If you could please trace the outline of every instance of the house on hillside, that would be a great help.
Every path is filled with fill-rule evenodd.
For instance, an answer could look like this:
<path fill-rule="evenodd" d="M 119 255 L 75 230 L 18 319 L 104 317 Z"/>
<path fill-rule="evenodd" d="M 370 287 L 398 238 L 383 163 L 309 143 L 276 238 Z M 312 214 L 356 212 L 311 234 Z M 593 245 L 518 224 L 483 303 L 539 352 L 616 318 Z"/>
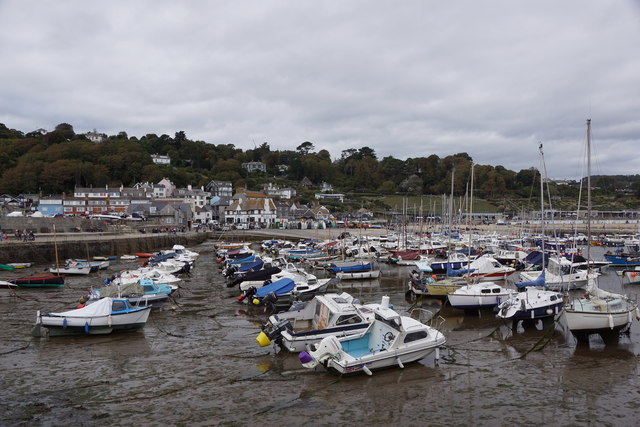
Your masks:
<path fill-rule="evenodd" d="M 212 180 L 205 186 L 205 190 L 210 193 L 213 198 L 213 196 L 224 197 L 229 197 L 229 198 L 233 197 L 233 187 L 231 182 L 227 181 L 220 181 Z"/>
<path fill-rule="evenodd" d="M 304 188 L 307 189 L 309 189 L 313 187 L 314 185 L 309 179 L 309 178 L 305 176 L 302 180 L 299 185 Z"/>
<path fill-rule="evenodd" d="M 154 154 L 151 155 L 151 160 L 152 160 L 154 164 L 163 165 L 170 165 L 171 161 L 170 156 L 166 155 Z"/>
<path fill-rule="evenodd" d="M 259 171 L 260 172 L 266 172 L 266 165 L 261 162 L 254 161 L 250 162 L 242 163 L 242 168 L 243 168 L 249 172 Z"/>
<path fill-rule="evenodd" d="M 164 178 L 158 182 L 157 186 L 154 186 L 154 197 L 159 198 L 163 198 L 172 197 L 174 192 L 176 188 L 175 184 L 171 182 L 168 178 Z M 164 190 L 161 189 L 164 188 Z"/>
<path fill-rule="evenodd" d="M 95 143 L 100 143 L 106 140 L 107 139 L 107 135 L 103 133 L 98 133 L 96 129 L 93 129 L 93 131 L 88 132 L 83 135 L 92 142 Z"/>
<path fill-rule="evenodd" d="M 195 207 L 202 207 L 207 206 L 210 193 L 205 191 L 204 187 L 198 188 L 194 188 L 190 185 L 188 185 L 187 188 L 183 188 L 175 189 L 173 195 L 174 198 L 182 198 L 185 202 L 190 203 Z"/>
<path fill-rule="evenodd" d="M 292 188 L 287 187 L 285 188 L 281 188 L 277 185 L 272 183 L 268 183 L 263 185 L 263 190 L 265 194 L 271 197 L 276 197 L 282 199 L 290 199 L 296 196 L 297 194 L 296 190 Z"/>

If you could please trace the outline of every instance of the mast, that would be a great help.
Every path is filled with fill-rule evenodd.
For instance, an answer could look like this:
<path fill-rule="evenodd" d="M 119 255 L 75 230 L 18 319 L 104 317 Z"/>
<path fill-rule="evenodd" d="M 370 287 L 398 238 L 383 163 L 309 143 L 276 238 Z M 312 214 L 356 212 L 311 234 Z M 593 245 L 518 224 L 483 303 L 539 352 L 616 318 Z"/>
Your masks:
<path fill-rule="evenodd" d="M 53 226 L 54 243 L 54 247 L 56 264 L 56 275 L 60 275 L 59 268 L 59 262 L 57 245 L 56 234 L 55 223 Z"/>
<path fill-rule="evenodd" d="M 587 118 L 587 187 L 587 253 L 587 265 L 589 271 L 591 267 L 590 247 L 591 245 L 591 176 L 591 120 Z"/>
<path fill-rule="evenodd" d="M 544 186 L 543 179 L 544 181 L 543 172 L 544 157 L 543 150 L 543 145 L 541 142 L 539 146 L 540 158 L 540 199 L 541 213 L 541 217 L 542 251 L 542 271 L 544 272 L 546 262 L 545 257 L 545 225 L 544 202 Z"/>

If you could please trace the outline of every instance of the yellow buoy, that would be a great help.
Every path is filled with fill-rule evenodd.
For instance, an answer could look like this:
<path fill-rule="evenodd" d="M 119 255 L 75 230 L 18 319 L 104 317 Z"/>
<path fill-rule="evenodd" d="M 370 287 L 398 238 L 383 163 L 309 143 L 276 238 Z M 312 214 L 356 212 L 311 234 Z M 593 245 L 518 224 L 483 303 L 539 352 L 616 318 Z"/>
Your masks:
<path fill-rule="evenodd" d="M 260 302 L 260 300 L 256 298 L 254 298 L 252 302 L 253 302 L 254 305 L 258 305 Z"/>
<path fill-rule="evenodd" d="M 256 337 L 256 341 L 257 341 L 260 347 L 264 347 L 270 345 L 271 342 L 268 336 L 264 332 L 260 332 L 258 336 Z"/>

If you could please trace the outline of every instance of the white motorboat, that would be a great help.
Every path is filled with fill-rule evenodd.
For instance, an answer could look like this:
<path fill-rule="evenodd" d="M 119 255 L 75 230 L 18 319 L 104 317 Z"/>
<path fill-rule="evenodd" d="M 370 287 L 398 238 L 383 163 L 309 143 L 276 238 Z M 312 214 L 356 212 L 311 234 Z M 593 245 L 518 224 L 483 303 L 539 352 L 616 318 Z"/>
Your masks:
<path fill-rule="evenodd" d="M 107 297 L 99 300 L 92 304 L 76 309 L 64 312 L 43 314 L 38 311 L 35 325 L 32 331 L 32 335 L 37 337 L 46 335 L 55 336 L 86 334 L 107 334 L 117 331 L 128 331 L 142 328 L 146 323 L 151 310 L 151 306 L 132 307 L 127 299 Z M 44 327 L 48 331 L 43 331 Z"/>
<path fill-rule="evenodd" d="M 510 319 L 515 321 L 541 319 L 557 315 L 564 309 L 564 301 L 563 296 L 559 292 L 546 290 L 545 283 L 545 272 L 532 282 L 521 282 L 516 284 L 520 292 L 513 293 L 510 298 L 500 304 L 498 308 L 497 318 Z"/>
<path fill-rule="evenodd" d="M 372 308 L 368 305 L 363 306 L 348 293 L 344 292 L 338 294 L 334 293 L 315 296 L 311 301 L 294 304 L 288 311 L 270 316 L 269 321 L 263 326 L 262 331 L 256 339 L 260 346 L 267 346 L 273 341 L 285 349 L 292 352 L 299 352 L 305 350 L 310 344 L 314 344 L 331 334 L 340 337 L 348 336 L 359 333 L 366 329 L 374 317 Z"/>
<path fill-rule="evenodd" d="M 349 374 L 363 372 L 370 376 L 373 370 L 395 366 L 403 368 L 405 364 L 423 359 L 435 351 L 437 360 L 439 356 L 439 347 L 445 344 L 445 337 L 440 331 L 408 316 L 402 316 L 389 307 L 389 296 L 384 296 L 380 305 L 374 309 L 375 319 L 364 332 L 347 337 L 339 338 L 333 335 L 324 338 L 316 345 L 311 346 L 310 351 L 299 352 L 299 359 L 306 368 L 314 368 L 319 364 L 340 374 Z"/>
<path fill-rule="evenodd" d="M 380 269 L 374 269 L 367 271 L 355 271 L 351 272 L 347 271 L 341 272 L 336 273 L 336 277 L 342 280 L 367 280 L 379 278 L 381 273 Z"/>
<path fill-rule="evenodd" d="M 462 309 L 477 309 L 494 307 L 511 297 L 515 290 L 502 287 L 494 282 L 482 282 L 480 283 L 470 284 L 460 287 L 448 295 L 449 302 L 452 307 Z"/>
<path fill-rule="evenodd" d="M 87 275 L 91 272 L 92 268 L 91 266 L 85 263 L 72 262 L 68 262 L 63 266 L 51 266 L 49 270 L 51 274 L 52 273 L 59 275 L 59 274 L 70 275 Z"/>
<path fill-rule="evenodd" d="M 553 290 L 568 290 L 583 289 L 587 283 L 587 271 L 576 267 L 569 260 L 564 257 L 554 256 L 550 256 L 548 260 L 548 266 L 544 269 L 545 273 L 545 283 L 548 289 Z M 520 279 L 523 281 L 535 281 L 541 274 L 542 270 L 535 271 L 527 270 L 520 271 Z"/>

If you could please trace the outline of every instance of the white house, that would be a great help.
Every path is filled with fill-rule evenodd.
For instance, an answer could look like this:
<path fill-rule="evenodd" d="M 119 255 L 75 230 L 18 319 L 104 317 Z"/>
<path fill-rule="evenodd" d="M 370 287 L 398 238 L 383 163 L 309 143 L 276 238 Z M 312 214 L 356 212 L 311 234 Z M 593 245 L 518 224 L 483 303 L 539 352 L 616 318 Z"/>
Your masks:
<path fill-rule="evenodd" d="M 276 206 L 272 199 L 261 193 L 244 191 L 246 192 L 239 192 L 225 209 L 224 214 L 226 224 L 233 224 L 250 223 L 259 224 L 264 227 L 268 227 L 275 222 L 276 216 Z"/>
<path fill-rule="evenodd" d="M 95 128 L 93 131 L 84 134 L 84 136 L 92 142 L 95 143 L 100 143 L 104 141 L 107 137 L 106 134 L 100 133 L 98 133 Z"/>
<path fill-rule="evenodd" d="M 266 172 L 266 166 L 264 163 L 260 162 L 252 161 L 253 162 L 242 163 L 241 167 L 245 169 L 249 172 L 257 171 Z"/>
<path fill-rule="evenodd" d="M 330 200 L 338 200 L 341 202 L 345 201 L 344 200 L 344 194 L 334 193 L 315 193 L 315 198 L 319 200 L 325 199 Z"/>
<path fill-rule="evenodd" d="M 153 163 L 163 165 L 170 165 L 171 160 L 169 156 L 167 155 L 152 154 L 151 157 Z"/>

